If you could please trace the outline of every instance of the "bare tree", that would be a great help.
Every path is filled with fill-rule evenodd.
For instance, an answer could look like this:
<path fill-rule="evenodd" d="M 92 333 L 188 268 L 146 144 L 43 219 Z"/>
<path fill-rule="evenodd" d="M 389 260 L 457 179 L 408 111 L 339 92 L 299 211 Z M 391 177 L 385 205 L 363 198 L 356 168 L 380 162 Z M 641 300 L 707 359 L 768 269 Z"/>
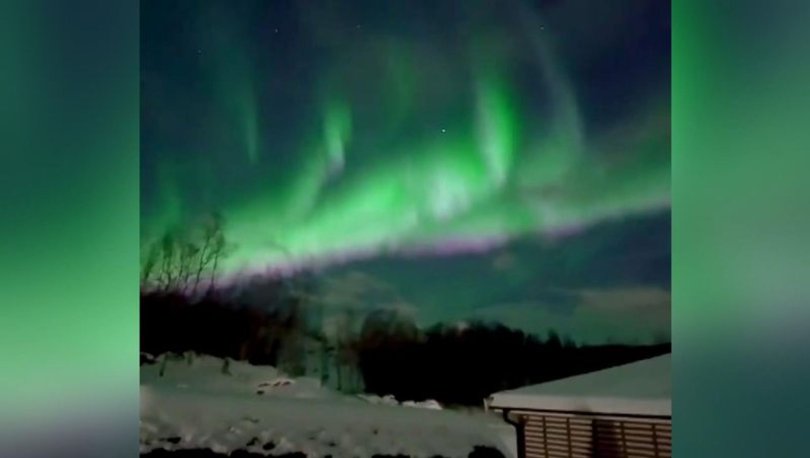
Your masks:
<path fill-rule="evenodd" d="M 153 284 L 155 281 L 155 277 L 158 272 L 159 264 L 161 260 L 162 253 L 160 243 L 152 242 L 146 244 L 142 253 L 141 268 L 141 283 L 142 287 Z"/>
<path fill-rule="evenodd" d="M 142 262 L 141 279 L 143 288 L 188 293 L 198 293 L 207 276 L 209 292 L 213 287 L 222 260 L 228 253 L 230 248 L 226 242 L 222 217 L 214 212 L 197 224 L 169 229 L 157 240 L 147 246 Z"/>
<path fill-rule="evenodd" d="M 322 380 L 327 379 L 333 367 L 335 384 L 338 390 L 355 390 L 361 382 L 358 370 L 360 338 L 358 334 L 358 324 L 369 305 L 397 301 L 397 291 L 389 285 L 369 275 L 359 272 L 350 272 L 338 277 L 324 279 L 318 294 L 310 295 L 309 300 L 310 307 L 314 307 L 317 314 L 323 317 L 320 351 L 321 352 Z"/>
<path fill-rule="evenodd" d="M 168 230 L 159 241 L 161 253 L 161 258 L 159 276 L 159 280 L 161 289 L 166 291 L 172 288 L 175 284 L 178 276 L 177 261 L 177 236 L 174 230 Z"/>
<path fill-rule="evenodd" d="M 209 292 L 213 287 L 214 283 L 221 260 L 228 254 L 230 248 L 225 239 L 223 219 L 220 214 L 214 212 L 203 227 L 203 247 L 200 252 L 198 267 L 195 278 L 195 288 L 199 285 L 201 277 L 207 270 L 209 275 Z"/>
<path fill-rule="evenodd" d="M 190 281 L 193 271 L 193 267 L 197 261 L 200 250 L 194 240 L 185 240 L 181 239 L 178 247 L 177 282 L 182 292 L 187 292 L 190 285 L 196 287 L 196 285 L 191 285 Z"/>

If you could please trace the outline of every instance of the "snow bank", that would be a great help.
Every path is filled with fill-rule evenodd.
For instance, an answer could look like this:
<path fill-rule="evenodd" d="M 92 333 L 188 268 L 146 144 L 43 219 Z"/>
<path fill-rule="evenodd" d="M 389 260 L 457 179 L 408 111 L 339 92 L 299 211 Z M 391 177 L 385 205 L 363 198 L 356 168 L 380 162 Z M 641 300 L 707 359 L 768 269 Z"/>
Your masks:
<path fill-rule="evenodd" d="M 400 402 L 392 395 L 386 395 L 381 397 L 376 395 L 366 394 L 359 394 L 357 397 L 371 404 L 379 404 L 396 406 L 413 407 L 437 410 L 442 410 L 442 406 L 437 401 L 430 399 L 423 401 L 412 401 L 408 400 Z"/>
<path fill-rule="evenodd" d="M 476 445 L 501 446 L 499 440 L 488 428 L 486 424 L 465 416 L 448 412 L 370 404 L 343 399 L 323 400 L 310 400 L 228 395 L 218 396 L 194 393 L 184 390 L 156 389 L 142 386 L 141 423 L 141 452 L 163 448 L 171 450 L 189 448 L 206 448 L 222 454 L 241 449 L 256 453 L 271 454 L 302 452 L 309 456 L 369 457 L 379 452 L 392 455 L 466 457 Z"/>
<path fill-rule="evenodd" d="M 489 446 L 504 453 L 508 452 L 488 422 L 472 416 L 434 408 L 432 403 L 399 403 L 392 397 L 366 397 L 346 396 L 324 389 L 315 380 L 287 378 L 271 367 L 259 367 L 233 361 L 227 364 L 220 358 L 197 356 L 189 359 L 169 361 L 160 377 L 162 362 L 142 367 L 140 444 L 141 454 L 156 450 L 208 449 L 225 455 L 237 450 L 267 455 L 301 452 L 310 457 L 370 457 L 377 454 L 423 457 L 466 457 L 478 446 Z"/>
<path fill-rule="evenodd" d="M 422 408 L 436 410 L 442 410 L 441 405 L 437 401 L 430 399 L 423 401 L 405 401 L 400 405 L 404 406 Z"/>
<path fill-rule="evenodd" d="M 162 355 L 155 359 L 157 363 L 141 366 L 141 385 L 187 389 L 197 392 L 208 392 L 220 394 L 246 394 L 300 398 L 309 398 L 332 397 L 338 394 L 322 386 L 318 380 L 309 378 L 294 379 L 285 376 L 272 366 L 254 366 L 246 362 L 229 360 L 205 355 Z"/>

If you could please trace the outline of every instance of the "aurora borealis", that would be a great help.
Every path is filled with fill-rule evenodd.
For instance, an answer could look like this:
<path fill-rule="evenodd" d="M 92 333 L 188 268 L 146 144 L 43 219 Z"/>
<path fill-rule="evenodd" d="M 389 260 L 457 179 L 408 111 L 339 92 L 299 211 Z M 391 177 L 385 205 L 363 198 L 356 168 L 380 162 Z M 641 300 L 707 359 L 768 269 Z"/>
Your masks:
<path fill-rule="evenodd" d="M 322 269 L 327 277 L 358 270 L 400 289 L 397 299 L 419 308 L 420 320 L 454 319 L 450 310 L 481 313 L 504 305 L 511 312 L 527 305 L 547 323 L 584 305 L 655 303 L 651 329 L 642 321 L 625 331 L 594 332 L 601 324 L 571 325 L 570 333 L 596 339 L 608 334 L 627 339 L 668 328 L 670 159 L 669 110 L 669 2 L 622 1 L 407 1 L 379 2 L 186 1 L 164 2 L 142 1 L 141 222 L 144 242 L 158 236 L 167 228 L 215 210 L 223 214 L 234 252 L 227 258 L 226 277 L 237 278 L 248 273 Z M 447 281 L 431 281 L 418 273 L 427 271 Z"/>

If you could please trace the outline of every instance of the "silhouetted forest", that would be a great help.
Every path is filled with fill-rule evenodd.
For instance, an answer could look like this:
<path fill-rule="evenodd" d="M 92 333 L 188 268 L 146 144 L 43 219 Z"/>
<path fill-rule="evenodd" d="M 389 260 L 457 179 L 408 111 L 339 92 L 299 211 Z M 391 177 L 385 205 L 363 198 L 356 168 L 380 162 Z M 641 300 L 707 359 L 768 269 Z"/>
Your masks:
<path fill-rule="evenodd" d="M 408 341 L 392 340 L 361 347 L 360 367 L 368 393 L 392 394 L 401 399 L 421 400 L 431 398 L 447 404 L 480 405 L 483 399 L 494 392 L 547 381 L 609 367 L 670 352 L 671 344 L 640 346 L 617 345 L 577 346 L 571 342 L 563 343 L 554 331 L 544 339 L 496 323 L 474 323 L 463 329 L 438 325 L 428 330 L 422 339 Z"/>
<path fill-rule="evenodd" d="M 308 311 L 299 297 L 288 293 L 287 283 L 278 282 L 265 290 L 269 311 L 248 306 L 211 292 L 192 302 L 186 295 L 163 292 L 143 293 L 141 297 L 141 351 L 155 355 L 168 352 L 180 353 L 189 351 L 278 367 L 290 375 L 319 377 L 341 391 L 352 392 L 363 391 L 380 395 L 391 394 L 401 400 L 435 399 L 445 404 L 481 405 L 482 400 L 493 392 L 578 374 L 671 352 L 670 343 L 640 346 L 620 345 L 581 346 L 552 332 L 547 336 L 539 337 L 495 323 L 471 322 L 462 326 L 439 324 L 422 331 L 405 315 L 394 309 L 378 309 L 362 317 L 362 325 L 356 332 L 349 328 L 336 338 L 327 338 L 320 330 L 319 315 Z M 348 382 L 351 371 L 357 374 L 358 383 Z"/>

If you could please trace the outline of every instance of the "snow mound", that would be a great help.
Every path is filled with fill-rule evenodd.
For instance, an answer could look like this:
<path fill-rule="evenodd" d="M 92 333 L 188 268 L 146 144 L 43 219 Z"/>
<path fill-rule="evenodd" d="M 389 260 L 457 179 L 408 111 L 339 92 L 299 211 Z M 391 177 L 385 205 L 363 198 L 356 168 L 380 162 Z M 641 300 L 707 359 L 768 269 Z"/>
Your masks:
<path fill-rule="evenodd" d="M 442 407 L 437 401 L 430 399 L 423 401 L 404 401 L 401 405 L 405 406 L 421 408 L 437 410 L 442 410 Z"/>
<path fill-rule="evenodd" d="M 265 387 L 266 388 L 275 388 L 283 386 L 288 386 L 294 384 L 295 380 L 289 378 L 281 377 L 270 381 L 259 383 L 259 388 Z"/>
<path fill-rule="evenodd" d="M 308 457 L 371 457 L 375 455 L 403 455 L 415 457 L 466 457 L 478 447 L 488 447 L 509 454 L 486 420 L 442 409 L 435 401 L 398 403 L 394 396 L 348 396 L 326 390 L 315 379 L 287 377 L 271 367 L 252 366 L 246 363 L 205 356 L 190 355 L 166 357 L 162 355 L 155 364 L 141 366 L 140 451 L 143 455 L 151 452 L 202 449 L 227 455 L 237 451 L 253 453 L 267 456 L 301 452 Z"/>
<path fill-rule="evenodd" d="M 370 404 L 380 405 L 384 405 L 397 406 L 401 404 L 396 400 L 394 396 L 390 395 L 386 395 L 382 397 L 377 395 L 369 394 L 357 394 L 356 397 Z"/>
<path fill-rule="evenodd" d="M 465 457 L 477 446 L 487 446 L 503 450 L 500 440 L 486 424 L 471 417 L 452 412 L 353 402 L 351 398 L 317 399 L 303 399 L 238 395 L 215 395 L 174 388 L 158 388 L 143 386 L 141 390 L 140 452 L 145 453 L 157 449 L 176 450 L 203 448 L 226 454 L 239 450 L 268 455 L 300 452 L 309 457 L 370 457 L 376 454 L 421 456 Z"/>
<path fill-rule="evenodd" d="M 275 396 L 297 398 L 318 398 L 338 395 L 331 392 L 322 386 L 319 380 L 312 378 L 306 378 L 292 379 L 284 377 L 280 377 L 275 379 L 259 383 L 256 388 L 256 394 L 264 396 Z"/>
<path fill-rule="evenodd" d="M 437 410 L 443 410 L 442 406 L 435 400 L 430 399 L 423 401 L 414 401 L 408 400 L 400 402 L 392 395 L 386 395 L 381 397 L 376 395 L 366 394 L 357 395 L 357 397 L 368 403 L 373 404 L 421 408 Z"/>
<path fill-rule="evenodd" d="M 322 386 L 318 380 L 308 378 L 294 379 L 285 376 L 272 366 L 255 366 L 245 362 L 225 359 L 206 355 L 188 354 L 182 355 L 165 354 L 157 357 L 155 363 L 141 366 L 140 375 L 141 384 L 156 387 L 167 387 L 185 389 L 197 392 L 208 392 L 222 394 L 245 394 L 305 398 L 331 397 L 337 394 Z"/>

